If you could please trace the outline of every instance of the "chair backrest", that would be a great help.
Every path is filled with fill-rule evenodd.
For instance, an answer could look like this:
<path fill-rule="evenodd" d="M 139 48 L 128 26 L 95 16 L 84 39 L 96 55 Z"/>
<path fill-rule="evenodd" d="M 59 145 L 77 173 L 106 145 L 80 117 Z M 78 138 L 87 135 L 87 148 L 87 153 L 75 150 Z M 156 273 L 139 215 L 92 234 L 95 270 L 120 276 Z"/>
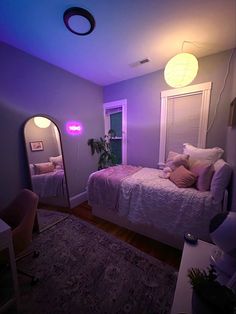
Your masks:
<path fill-rule="evenodd" d="M 26 249 L 32 240 L 32 234 L 38 202 L 38 196 L 33 192 L 27 189 L 23 189 L 17 196 L 10 204 L 7 208 L 0 212 L 0 218 L 4 220 L 12 229 L 13 243 L 16 256 L 17 255 Z"/>

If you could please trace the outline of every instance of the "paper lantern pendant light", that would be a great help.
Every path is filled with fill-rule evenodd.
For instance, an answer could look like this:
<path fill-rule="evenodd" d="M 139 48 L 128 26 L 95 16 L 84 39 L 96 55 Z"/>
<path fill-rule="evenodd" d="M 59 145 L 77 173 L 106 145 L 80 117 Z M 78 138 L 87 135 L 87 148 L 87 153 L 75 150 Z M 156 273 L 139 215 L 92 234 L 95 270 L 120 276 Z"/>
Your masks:
<path fill-rule="evenodd" d="M 177 88 L 186 86 L 192 82 L 196 76 L 198 71 L 198 62 L 197 58 L 193 55 L 188 53 L 179 53 L 168 61 L 164 71 L 164 75 L 166 83 L 172 87 Z"/>
<path fill-rule="evenodd" d="M 52 122 L 48 119 L 47 118 L 38 116 L 39 117 L 34 117 L 34 122 L 37 127 L 41 128 L 45 128 L 49 127 L 49 126 L 51 123 Z"/>

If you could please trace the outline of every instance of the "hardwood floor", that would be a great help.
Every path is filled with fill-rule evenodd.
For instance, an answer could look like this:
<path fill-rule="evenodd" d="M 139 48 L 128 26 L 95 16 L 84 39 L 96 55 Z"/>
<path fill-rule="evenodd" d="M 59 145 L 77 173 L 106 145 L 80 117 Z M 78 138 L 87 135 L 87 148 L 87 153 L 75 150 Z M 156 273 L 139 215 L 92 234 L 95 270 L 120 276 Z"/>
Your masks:
<path fill-rule="evenodd" d="M 162 261 L 171 265 L 177 269 L 179 268 L 182 252 L 182 251 L 176 249 L 149 238 L 141 235 L 129 230 L 118 226 L 95 216 L 92 213 L 91 207 L 85 202 L 80 205 L 72 209 L 60 208 L 52 206 L 41 205 L 40 208 L 45 208 L 53 210 L 58 210 L 64 212 L 69 212 L 83 220 L 84 220 L 113 235 L 121 240 L 126 242 L 140 250 Z"/>

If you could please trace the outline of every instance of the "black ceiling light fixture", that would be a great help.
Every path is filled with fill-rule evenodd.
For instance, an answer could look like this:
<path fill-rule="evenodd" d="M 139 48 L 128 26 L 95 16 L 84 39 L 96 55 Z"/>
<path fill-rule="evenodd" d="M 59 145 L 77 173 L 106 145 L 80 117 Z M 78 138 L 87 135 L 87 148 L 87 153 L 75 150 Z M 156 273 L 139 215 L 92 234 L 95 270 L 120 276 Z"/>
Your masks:
<path fill-rule="evenodd" d="M 68 30 L 77 35 L 84 36 L 89 34 L 94 30 L 95 26 L 95 20 L 91 13 L 85 9 L 78 7 L 73 7 L 71 8 L 70 8 L 65 11 L 63 16 L 64 22 Z"/>

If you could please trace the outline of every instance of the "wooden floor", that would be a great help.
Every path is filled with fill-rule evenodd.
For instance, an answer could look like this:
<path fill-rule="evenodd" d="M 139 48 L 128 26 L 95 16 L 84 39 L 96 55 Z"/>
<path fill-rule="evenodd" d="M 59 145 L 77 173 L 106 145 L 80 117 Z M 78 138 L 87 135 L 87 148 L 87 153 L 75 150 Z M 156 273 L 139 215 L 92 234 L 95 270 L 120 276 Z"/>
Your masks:
<path fill-rule="evenodd" d="M 94 216 L 92 213 L 91 207 L 85 202 L 80 205 L 70 210 L 57 207 L 57 210 L 68 212 L 68 211 L 78 217 L 94 225 L 108 233 L 113 235 L 121 240 L 126 242 L 144 252 L 150 255 L 171 265 L 177 269 L 179 268 L 181 257 L 182 252 L 169 246 L 163 244 L 124 228 L 118 226 L 114 224 Z M 44 206 L 44 208 L 51 209 L 56 209 L 51 206 Z"/>

